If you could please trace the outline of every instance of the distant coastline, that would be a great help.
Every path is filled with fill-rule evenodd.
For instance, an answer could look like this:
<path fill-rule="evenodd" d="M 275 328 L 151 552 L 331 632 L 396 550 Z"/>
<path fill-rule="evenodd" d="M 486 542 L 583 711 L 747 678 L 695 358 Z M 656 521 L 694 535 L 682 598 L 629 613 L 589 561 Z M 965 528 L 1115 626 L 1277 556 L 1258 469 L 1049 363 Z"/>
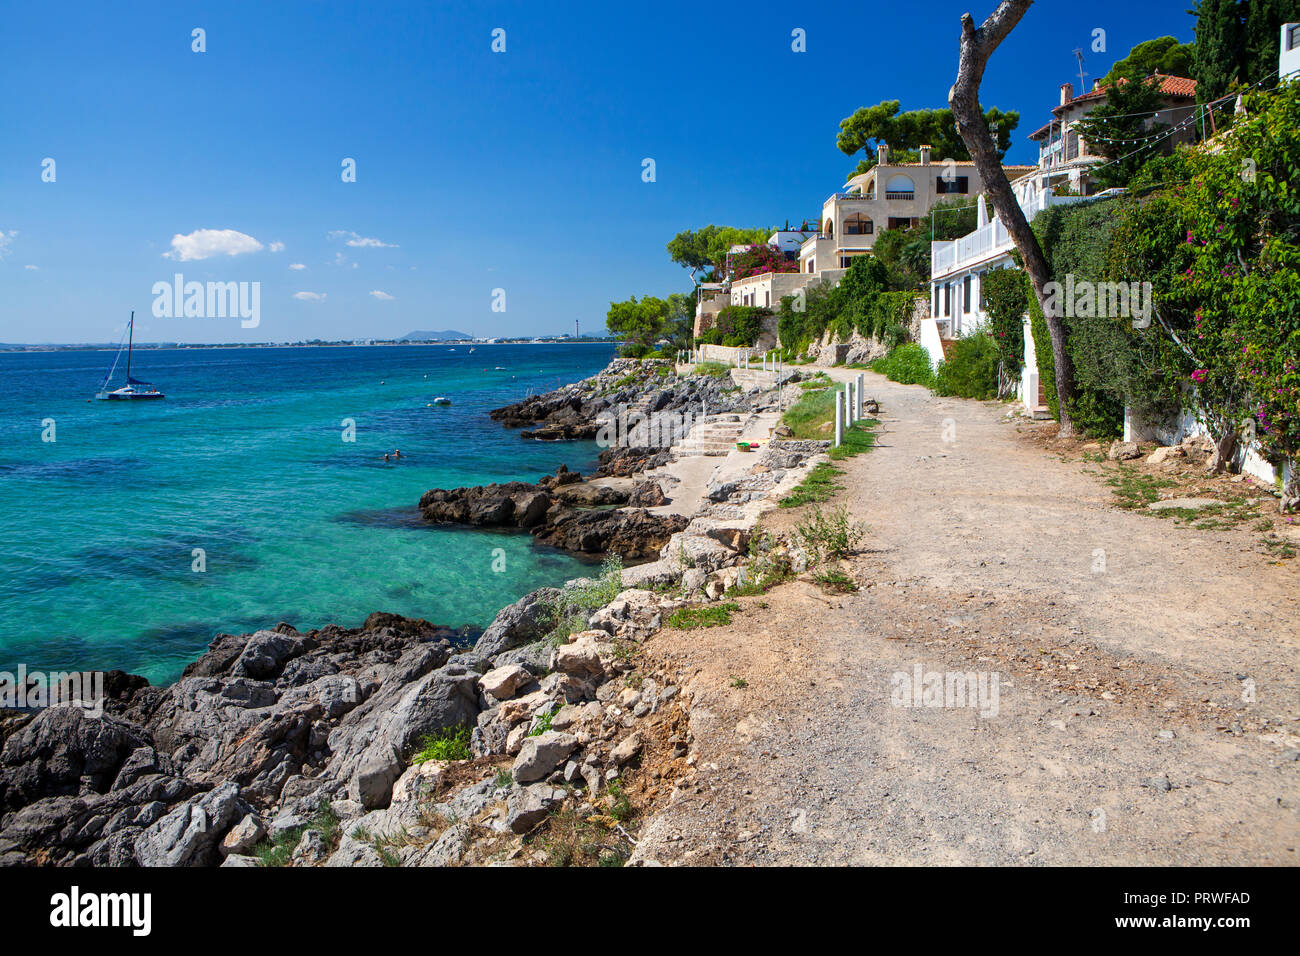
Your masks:
<path fill-rule="evenodd" d="M 270 343 L 134 343 L 135 350 L 255 349 L 382 347 L 424 347 L 514 345 L 619 344 L 623 340 L 615 337 L 587 337 L 558 336 L 554 337 L 528 337 L 426 341 L 378 340 L 353 340 Z M 0 354 L 10 353 L 76 351 L 115 351 L 119 346 L 115 343 L 43 344 L 25 344 L 0 343 Z"/>

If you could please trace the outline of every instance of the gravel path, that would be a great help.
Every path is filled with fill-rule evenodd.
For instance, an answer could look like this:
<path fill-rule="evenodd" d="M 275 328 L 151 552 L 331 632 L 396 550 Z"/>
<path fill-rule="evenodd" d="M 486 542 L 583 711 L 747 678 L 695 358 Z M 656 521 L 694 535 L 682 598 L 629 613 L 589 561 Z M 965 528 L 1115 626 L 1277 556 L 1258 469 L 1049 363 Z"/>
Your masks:
<path fill-rule="evenodd" d="M 673 801 L 643 826 L 637 858 L 667 863 L 760 864 L 1296 864 L 1300 715 L 1298 560 L 1271 564 L 1243 531 L 1198 531 L 1113 507 L 1110 488 L 1076 461 L 1054 455 L 1002 417 L 1005 406 L 946 399 L 867 373 L 868 393 L 882 401 L 883 430 L 877 449 L 846 463 L 844 502 L 872 530 L 851 569 L 862 590 L 836 597 L 800 580 L 741 601 L 742 613 L 731 626 L 685 632 L 664 630 L 647 644 L 651 654 L 680 673 L 692 698 L 695 773 L 679 780 Z M 893 674 L 912 675 L 919 664 L 923 672 L 974 672 L 998 683 L 997 706 L 898 707 Z M 798 512 L 777 512 L 771 524 L 797 522 Z"/>

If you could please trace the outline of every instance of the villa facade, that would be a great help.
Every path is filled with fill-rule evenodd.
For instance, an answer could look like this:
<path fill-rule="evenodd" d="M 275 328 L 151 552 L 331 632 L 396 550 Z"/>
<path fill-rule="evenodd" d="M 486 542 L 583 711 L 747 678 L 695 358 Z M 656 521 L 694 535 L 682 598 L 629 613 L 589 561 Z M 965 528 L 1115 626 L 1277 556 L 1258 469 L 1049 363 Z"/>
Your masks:
<path fill-rule="evenodd" d="M 849 267 L 853 258 L 870 252 L 880 230 L 911 227 L 923 219 L 938 202 L 977 194 L 983 191 L 982 179 L 972 161 L 932 162 L 930 146 L 920 146 L 920 162 L 891 163 L 889 146 L 882 144 L 877 147 L 877 164 L 871 169 L 850 179 L 843 189 L 831 195 L 823 204 L 819 233 L 807 239 L 800 248 L 800 271 L 812 274 Z M 1006 166 L 1008 178 L 1017 178 L 1034 168 L 1026 166 Z"/>
<path fill-rule="evenodd" d="M 1075 97 L 1072 83 L 1061 84 L 1059 103 L 1052 111 L 1052 119 L 1028 136 L 1039 146 L 1039 163 L 1033 174 L 1039 179 L 1034 190 L 1070 191 L 1084 195 L 1090 194 L 1093 185 L 1090 173 L 1093 167 L 1108 162 L 1107 158 L 1093 152 L 1078 130 L 1078 124 L 1089 112 L 1108 101 L 1107 88 L 1098 82 L 1092 90 Z M 1153 73 L 1152 79 L 1159 83 L 1164 106 L 1149 122 L 1174 127 L 1190 119 L 1196 111 L 1196 82 L 1192 79 Z M 1174 144 L 1195 141 L 1196 131 L 1190 124 L 1169 137 Z"/>

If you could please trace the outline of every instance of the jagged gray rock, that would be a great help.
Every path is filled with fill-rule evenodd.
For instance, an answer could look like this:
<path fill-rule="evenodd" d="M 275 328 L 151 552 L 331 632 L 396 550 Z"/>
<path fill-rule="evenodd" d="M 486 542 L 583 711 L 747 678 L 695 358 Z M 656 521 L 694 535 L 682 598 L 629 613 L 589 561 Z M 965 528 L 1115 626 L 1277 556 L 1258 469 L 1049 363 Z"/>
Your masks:
<path fill-rule="evenodd" d="M 240 798 L 238 785 L 229 781 L 195 800 L 188 801 L 145 829 L 136 840 L 134 852 L 136 861 L 142 866 L 179 866 L 216 865 L 217 844 L 232 825 L 250 811 L 251 807 Z"/>
<path fill-rule="evenodd" d="M 513 766 L 513 775 L 518 783 L 525 784 L 543 779 L 556 769 L 578 746 L 578 739 L 571 734 L 553 731 L 548 731 L 535 737 L 530 737 L 525 740 Z"/>
<path fill-rule="evenodd" d="M 561 595 L 557 588 L 541 588 L 526 595 L 500 611 L 475 644 L 473 652 L 480 657 L 491 658 L 510 650 L 538 641 L 545 636 L 554 625 L 555 607 Z"/>

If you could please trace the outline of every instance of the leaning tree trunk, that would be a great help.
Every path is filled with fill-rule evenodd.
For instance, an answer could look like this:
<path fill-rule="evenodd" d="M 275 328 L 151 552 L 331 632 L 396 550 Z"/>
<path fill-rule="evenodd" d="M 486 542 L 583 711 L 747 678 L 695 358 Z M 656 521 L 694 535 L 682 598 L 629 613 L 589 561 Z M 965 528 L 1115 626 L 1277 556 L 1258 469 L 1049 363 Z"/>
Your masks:
<path fill-rule="evenodd" d="M 963 14 L 957 79 L 950 91 L 949 102 L 960 134 L 969 151 L 995 209 L 1023 258 L 1025 268 L 1049 329 L 1055 366 L 1056 387 L 1059 405 L 1060 435 L 1068 437 L 1075 433 L 1069 409 L 1074 395 L 1074 370 L 1066 345 L 1066 330 L 1061 318 L 1046 304 L 1045 287 L 1051 280 L 1050 270 L 1040 247 L 1013 193 L 979 103 L 980 84 L 989 58 L 1026 12 L 1033 0 L 1004 0 L 977 30 L 969 14 Z"/>

